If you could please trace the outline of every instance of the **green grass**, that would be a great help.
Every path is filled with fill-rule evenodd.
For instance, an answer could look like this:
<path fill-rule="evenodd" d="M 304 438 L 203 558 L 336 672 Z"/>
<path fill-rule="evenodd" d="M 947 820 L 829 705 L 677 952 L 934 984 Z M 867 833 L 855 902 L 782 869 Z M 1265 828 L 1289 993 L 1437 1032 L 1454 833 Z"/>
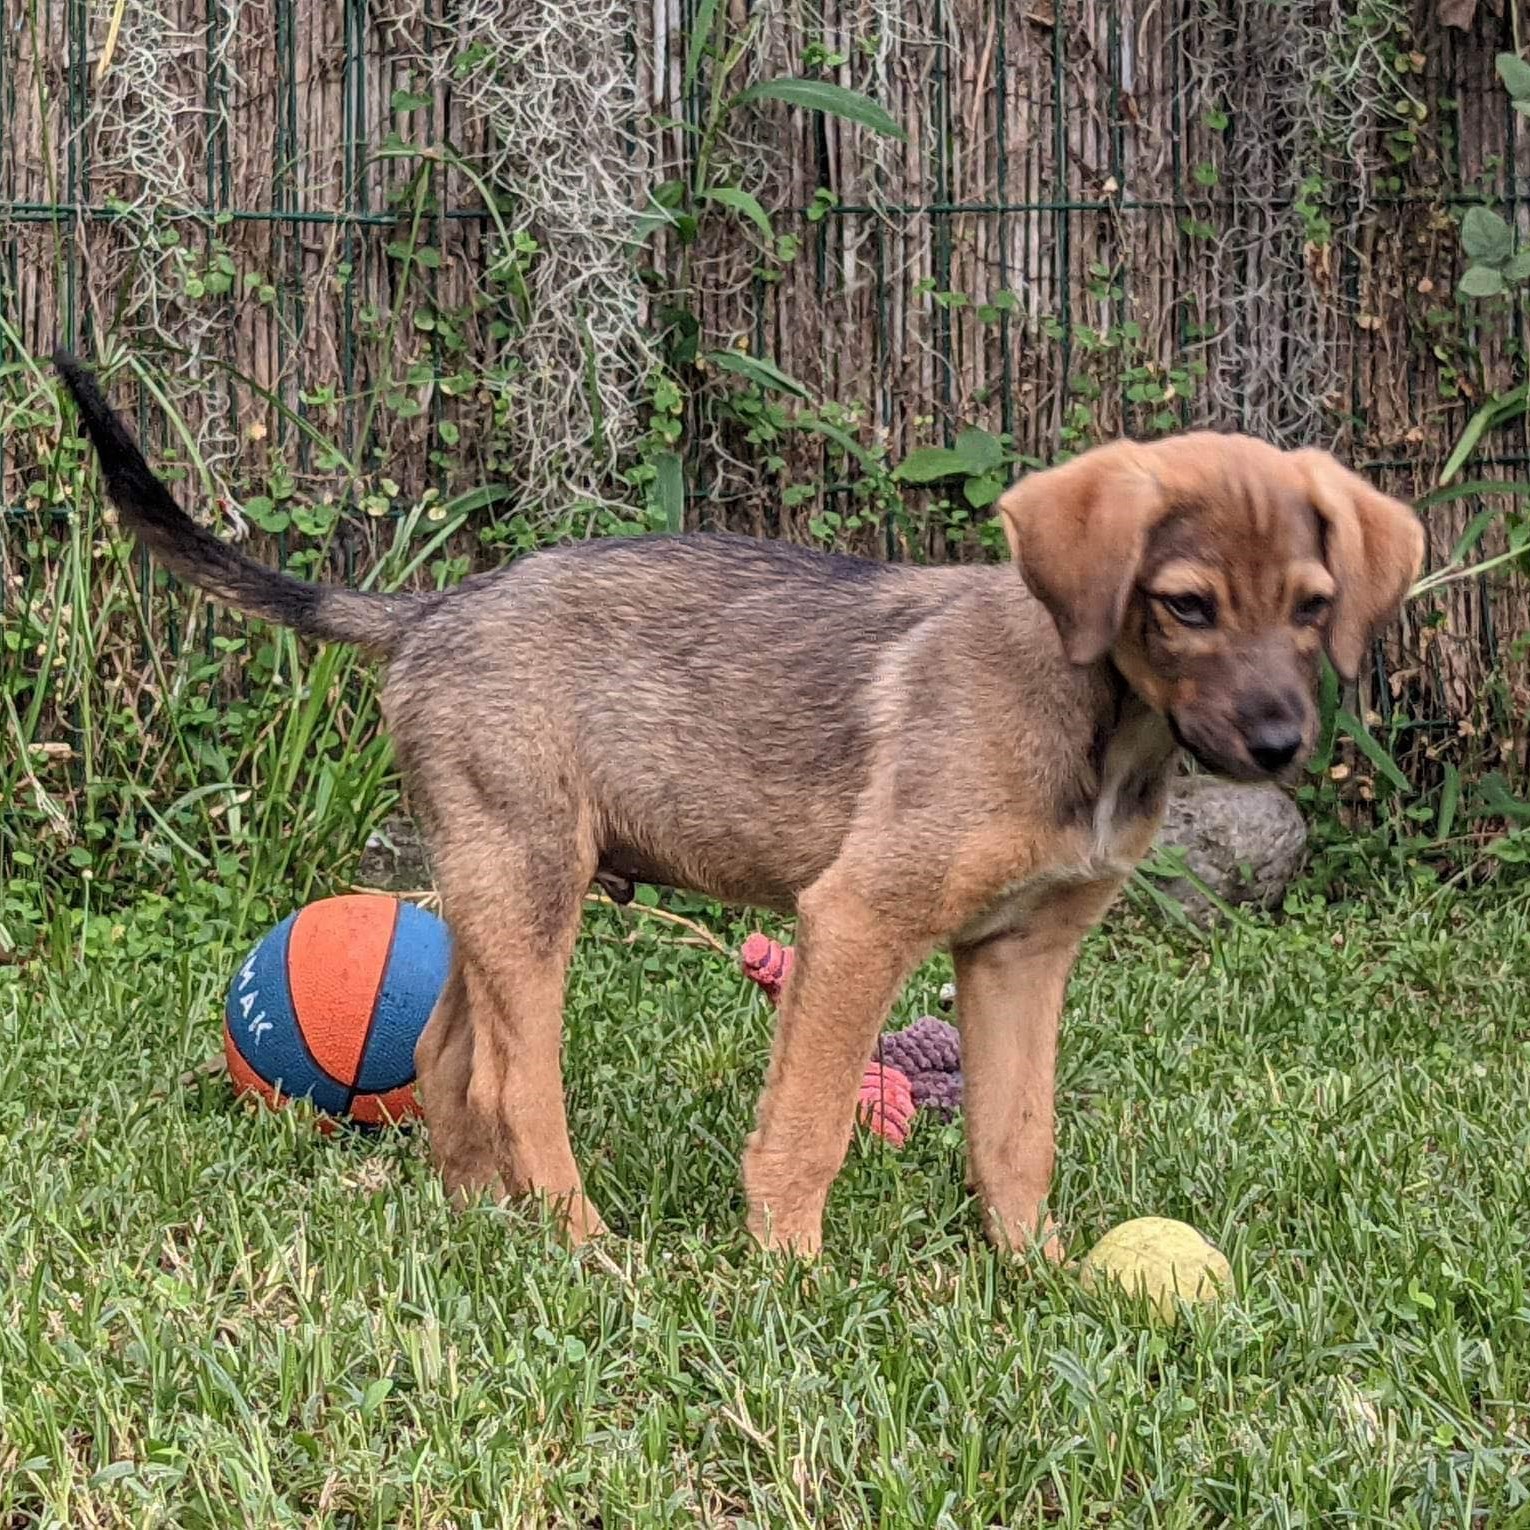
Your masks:
<path fill-rule="evenodd" d="M 770 1015 L 725 961 L 649 922 L 630 946 L 614 913 L 592 918 L 570 997 L 569 1069 L 576 1140 L 592 1189 L 621 1238 L 572 1259 L 521 1213 L 446 1210 L 416 1134 L 322 1138 L 299 1113 L 248 1114 L 214 1077 L 183 1089 L 174 1078 L 215 1049 L 222 984 L 241 952 L 187 910 L 154 904 L 0 980 L 0 1525 L 271 1525 L 1530 1525 L 1530 1301 L 1526 1273 L 1530 1107 L 1530 910 L 1524 902 L 1378 899 L 1372 906 L 1319 909 L 1201 941 L 1125 914 L 1092 940 L 1072 993 L 1061 1062 L 1059 1205 L 1078 1253 L 1114 1222 L 1150 1212 L 1189 1219 L 1230 1254 L 1240 1297 L 1167 1333 L 1145 1324 L 1127 1302 L 1090 1299 L 1071 1276 L 1006 1264 L 984 1248 L 964 1192 L 958 1131 L 923 1129 L 901 1156 L 859 1136 L 830 1204 L 827 1256 L 811 1270 L 767 1265 L 742 1240 L 736 1163 L 763 1065 Z M 908 992 L 904 1016 L 929 1007 L 944 972 L 932 964 Z"/>

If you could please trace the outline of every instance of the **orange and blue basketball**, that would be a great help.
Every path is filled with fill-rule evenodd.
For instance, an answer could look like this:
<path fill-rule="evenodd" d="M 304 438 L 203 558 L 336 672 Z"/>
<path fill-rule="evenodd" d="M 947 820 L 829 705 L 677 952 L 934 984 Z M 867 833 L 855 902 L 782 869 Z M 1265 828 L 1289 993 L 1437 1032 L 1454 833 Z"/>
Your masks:
<path fill-rule="evenodd" d="M 415 1047 L 446 979 L 451 944 L 445 923 L 427 911 L 385 895 L 357 894 L 319 900 L 289 915 L 259 942 L 234 977 L 226 1004 L 224 1038 L 228 1072 L 238 1094 L 254 1093 L 273 1106 L 304 1098 L 325 1115 L 367 1125 L 404 1121 L 420 1113 L 415 1090 Z"/>

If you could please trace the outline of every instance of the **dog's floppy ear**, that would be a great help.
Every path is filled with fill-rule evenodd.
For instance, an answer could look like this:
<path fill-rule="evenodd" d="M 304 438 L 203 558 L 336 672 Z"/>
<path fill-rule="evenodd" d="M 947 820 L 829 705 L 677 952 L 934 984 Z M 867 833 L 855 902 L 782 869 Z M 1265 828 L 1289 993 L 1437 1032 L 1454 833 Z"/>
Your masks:
<path fill-rule="evenodd" d="M 1007 491 L 997 502 L 1011 553 L 1028 587 L 1052 615 L 1068 659 L 1076 665 L 1094 663 L 1108 652 L 1118 636 L 1151 528 L 1169 508 L 1140 448 L 1127 441 L 1096 447 L 1063 465 L 1028 476 Z"/>
<path fill-rule="evenodd" d="M 1307 479 L 1309 496 L 1324 528 L 1324 558 L 1337 587 L 1327 642 L 1328 656 L 1345 683 L 1355 681 L 1367 646 L 1378 628 L 1395 615 L 1406 593 L 1420 573 L 1425 549 L 1424 531 L 1417 515 L 1406 505 L 1379 492 L 1324 451 L 1310 449 L 1296 453 Z"/>

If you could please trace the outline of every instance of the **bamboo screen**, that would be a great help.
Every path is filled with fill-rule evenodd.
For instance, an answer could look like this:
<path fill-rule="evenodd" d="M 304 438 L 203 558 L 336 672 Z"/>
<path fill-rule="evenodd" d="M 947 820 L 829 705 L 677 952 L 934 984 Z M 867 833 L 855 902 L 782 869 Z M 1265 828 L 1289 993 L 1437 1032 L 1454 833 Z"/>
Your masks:
<path fill-rule="evenodd" d="M 887 464 L 978 424 L 1035 461 L 1110 435 L 1201 423 L 1333 448 L 1397 494 L 1425 493 L 1478 402 L 1520 379 L 1518 307 L 1458 304 L 1460 210 L 1484 201 L 1523 226 L 1527 128 L 1493 70 L 1512 25 L 1491 6 L 1231 0 L 721 0 L 207 0 L 0 0 L 0 303 L 8 557 L 15 582 L 18 538 L 41 517 L 77 513 L 38 472 L 58 419 L 35 359 L 61 334 L 121 362 L 112 385 L 154 447 L 237 533 L 259 533 L 250 502 L 336 505 L 350 570 L 371 554 L 378 516 L 433 490 L 443 504 L 475 491 L 463 556 L 493 562 L 517 543 L 513 520 L 628 502 L 664 327 L 685 312 L 701 347 L 761 355 L 803 388 L 822 417 Z M 851 504 L 856 463 L 822 434 L 788 431 L 764 454 L 717 401 L 740 380 L 711 366 L 686 373 L 688 522 L 806 538 L 827 509 Z M 1394 692 L 1432 729 L 1508 726 L 1521 711 L 1515 639 L 1530 623 L 1521 579 L 1451 586 L 1432 615 L 1415 608 L 1371 701 L 1384 712 Z M 828 79 L 870 95 L 904 128 L 905 140 L 777 104 L 711 115 L 717 58 L 691 45 L 698 22 L 741 47 L 725 93 L 784 74 Z M 702 179 L 749 192 L 771 216 L 774 240 L 713 204 L 693 245 L 662 232 L 639 247 L 636 222 L 663 182 Z M 902 556 L 975 557 L 978 544 L 921 490 L 890 546 Z M 1468 479 L 1524 478 L 1530 443 L 1523 418 L 1485 437 Z M 1506 501 L 1469 496 L 1429 510 L 1432 558 L 1442 560 L 1471 518 Z M 1491 671 L 1508 675 L 1499 722 L 1482 714 Z"/>

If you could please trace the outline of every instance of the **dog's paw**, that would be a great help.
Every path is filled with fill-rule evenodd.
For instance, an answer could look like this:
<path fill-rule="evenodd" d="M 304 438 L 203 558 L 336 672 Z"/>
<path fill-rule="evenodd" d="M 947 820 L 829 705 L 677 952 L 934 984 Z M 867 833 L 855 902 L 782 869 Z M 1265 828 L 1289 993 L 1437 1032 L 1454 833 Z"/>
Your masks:
<path fill-rule="evenodd" d="M 456 1212 L 464 1212 L 475 1206 L 503 1205 L 509 1198 L 505 1185 L 497 1172 L 490 1171 L 485 1173 L 443 1173 L 443 1189 L 450 1207 Z"/>
<path fill-rule="evenodd" d="M 1053 1266 L 1063 1266 L 1068 1260 L 1063 1230 L 1053 1217 L 1045 1216 L 1039 1225 L 1032 1220 L 1003 1218 L 990 1208 L 984 1219 L 986 1234 L 991 1244 L 1006 1255 L 1024 1259 L 1038 1253 Z"/>
<path fill-rule="evenodd" d="M 608 1229 L 600 1213 L 591 1200 L 580 1191 L 557 1198 L 547 1197 L 549 1206 L 556 1218 L 563 1241 L 570 1249 L 576 1249 L 595 1239 L 607 1236 Z"/>
<path fill-rule="evenodd" d="M 769 1207 L 751 1208 L 747 1224 L 750 1235 L 760 1252 L 804 1260 L 814 1260 L 822 1251 L 822 1224 L 816 1219 L 786 1219 L 772 1213 Z"/>

